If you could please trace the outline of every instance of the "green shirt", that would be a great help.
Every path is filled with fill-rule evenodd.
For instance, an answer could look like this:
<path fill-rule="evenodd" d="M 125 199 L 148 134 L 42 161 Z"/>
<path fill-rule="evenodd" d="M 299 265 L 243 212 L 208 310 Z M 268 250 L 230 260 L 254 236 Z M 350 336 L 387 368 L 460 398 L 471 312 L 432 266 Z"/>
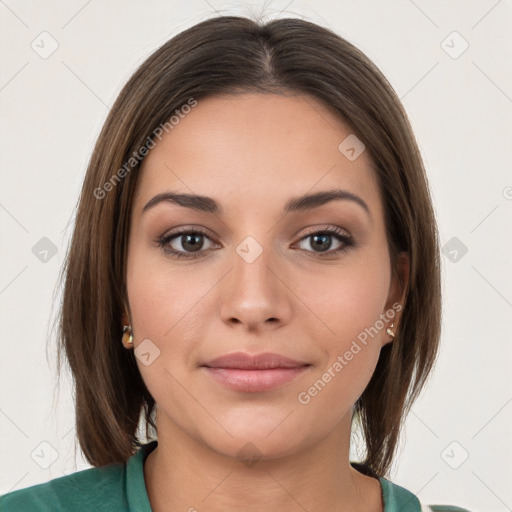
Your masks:
<path fill-rule="evenodd" d="M 47 482 L 11 492 L 0 497 L 0 512 L 79 512 L 84 511 L 107 512 L 152 512 L 144 481 L 143 464 L 148 454 L 157 447 L 158 441 L 153 441 L 144 445 L 123 464 L 115 464 L 83 470 Z M 432 509 L 422 508 L 417 497 L 407 490 L 384 478 L 379 478 L 385 507 L 384 512 L 419 512 L 432 510 L 436 512 L 470 512 L 457 507 L 432 506 Z M 351 462 L 354 467 L 359 465 Z"/>

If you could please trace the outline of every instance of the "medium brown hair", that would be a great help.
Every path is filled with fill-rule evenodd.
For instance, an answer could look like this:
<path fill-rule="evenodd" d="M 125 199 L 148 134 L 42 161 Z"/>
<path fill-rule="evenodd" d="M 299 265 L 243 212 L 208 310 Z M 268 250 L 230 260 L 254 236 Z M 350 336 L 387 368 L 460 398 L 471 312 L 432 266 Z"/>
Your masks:
<path fill-rule="evenodd" d="M 153 419 L 155 404 L 139 373 L 133 351 L 126 350 L 121 343 L 121 314 L 129 311 L 126 284 L 126 256 L 130 214 L 140 163 L 132 157 L 155 136 L 156 127 L 167 124 L 173 113 L 187 103 L 218 94 L 236 94 L 242 92 L 290 92 L 313 96 L 332 110 L 365 145 L 373 162 L 383 201 L 388 242 L 395 271 L 398 253 L 406 250 L 411 260 L 406 300 L 394 341 L 382 347 L 376 370 L 354 408 L 354 417 L 360 421 L 366 447 L 364 463 L 375 475 L 386 476 L 392 462 L 404 418 L 425 383 L 437 356 L 441 309 L 438 234 L 423 164 L 410 124 L 394 90 L 375 65 L 357 48 L 330 30 L 300 19 L 279 19 L 264 23 L 241 17 L 221 16 L 204 21 L 171 38 L 139 67 L 120 92 L 104 124 L 92 154 L 77 207 L 75 227 L 62 273 L 64 285 L 62 306 L 58 320 L 59 370 L 64 352 L 74 378 L 77 437 L 85 457 L 94 467 L 127 460 L 142 443 L 138 433 L 139 418 L 147 428 L 156 428 Z"/>

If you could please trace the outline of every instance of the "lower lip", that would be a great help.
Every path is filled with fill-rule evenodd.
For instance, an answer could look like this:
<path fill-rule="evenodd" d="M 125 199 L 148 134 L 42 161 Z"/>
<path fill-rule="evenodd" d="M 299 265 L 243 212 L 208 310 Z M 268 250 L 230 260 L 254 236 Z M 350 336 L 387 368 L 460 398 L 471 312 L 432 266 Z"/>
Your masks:
<path fill-rule="evenodd" d="M 291 381 L 303 373 L 309 367 L 305 366 L 290 368 L 278 368 L 259 370 L 249 370 L 226 368 L 219 368 L 203 367 L 211 376 L 226 387 L 235 391 L 250 392 L 260 392 L 274 389 Z"/>

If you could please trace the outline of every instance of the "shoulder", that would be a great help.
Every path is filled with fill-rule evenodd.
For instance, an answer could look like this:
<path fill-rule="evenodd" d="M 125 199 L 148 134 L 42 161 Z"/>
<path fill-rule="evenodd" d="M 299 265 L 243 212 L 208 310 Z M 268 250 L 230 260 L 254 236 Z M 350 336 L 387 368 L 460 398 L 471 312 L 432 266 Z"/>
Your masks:
<path fill-rule="evenodd" d="M 381 477 L 379 479 L 381 484 L 382 496 L 385 507 L 384 512 L 393 512 L 402 510 L 406 510 L 412 512 L 422 512 L 420 502 L 414 494 L 408 490 L 396 484 L 385 478 Z"/>
<path fill-rule="evenodd" d="M 106 466 L 87 469 L 40 484 L 11 492 L 0 497 L 0 511 L 5 512 L 44 512 L 48 511 L 57 512 L 72 510 L 76 512 L 87 510 L 107 510 L 111 512 L 119 512 L 128 510 L 124 492 L 125 472 L 125 464 L 113 464 Z"/>
<path fill-rule="evenodd" d="M 455 506 L 447 505 L 432 505 L 428 506 L 424 506 L 422 510 L 422 512 L 472 512 L 468 510 L 468 509 Z"/>
<path fill-rule="evenodd" d="M 385 512 L 392 512 L 404 510 L 412 512 L 472 512 L 467 509 L 450 505 L 428 505 L 421 503 L 417 496 L 408 490 L 384 478 L 380 478 L 385 506 Z"/>

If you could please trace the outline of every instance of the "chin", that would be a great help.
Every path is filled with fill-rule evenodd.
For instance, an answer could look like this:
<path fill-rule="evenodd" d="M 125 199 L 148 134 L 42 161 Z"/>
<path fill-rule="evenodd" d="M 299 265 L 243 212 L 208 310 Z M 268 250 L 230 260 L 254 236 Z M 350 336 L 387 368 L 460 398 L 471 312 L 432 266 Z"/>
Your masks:
<path fill-rule="evenodd" d="M 292 455 L 301 449 L 301 444 L 299 440 L 287 438 L 283 436 L 277 436 L 271 440 L 264 435 L 252 432 L 252 429 L 247 429 L 247 432 L 237 437 L 226 439 L 225 436 L 222 440 L 217 437 L 211 440 L 205 440 L 208 447 L 213 451 L 222 456 L 237 460 L 250 468 L 258 462 L 270 461 L 280 459 Z"/>
<path fill-rule="evenodd" d="M 281 412 L 277 414 L 267 410 L 265 414 L 260 407 L 257 411 L 247 411 L 219 419 L 219 423 L 226 428 L 229 434 L 220 427 L 208 431 L 196 432 L 201 442 L 215 452 L 223 456 L 239 460 L 249 466 L 252 460 L 268 461 L 283 458 L 294 454 L 311 446 L 328 433 L 321 430 L 320 425 L 308 426 L 304 418 L 300 418 L 296 411 Z M 308 432 L 315 432 L 314 436 Z"/>

